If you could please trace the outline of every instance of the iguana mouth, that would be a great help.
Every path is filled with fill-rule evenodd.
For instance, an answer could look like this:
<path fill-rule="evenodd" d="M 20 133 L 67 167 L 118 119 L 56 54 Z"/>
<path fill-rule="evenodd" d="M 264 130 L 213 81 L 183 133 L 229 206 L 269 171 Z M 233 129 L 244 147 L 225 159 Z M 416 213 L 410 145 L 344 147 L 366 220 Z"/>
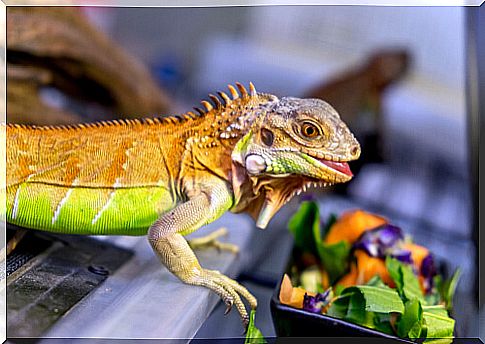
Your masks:
<path fill-rule="evenodd" d="M 352 171 L 351 171 L 348 163 L 344 161 L 338 161 L 322 158 L 324 157 L 316 156 L 312 155 L 307 152 L 306 152 L 302 154 L 304 154 L 309 157 L 315 160 L 324 165 L 332 170 L 344 175 L 347 177 L 353 177 L 353 175 Z"/>
<path fill-rule="evenodd" d="M 354 176 L 353 175 L 352 171 L 351 171 L 348 163 L 346 162 L 337 162 L 328 160 L 320 159 L 316 159 L 319 160 L 319 161 L 332 169 L 342 173 L 350 177 Z"/>

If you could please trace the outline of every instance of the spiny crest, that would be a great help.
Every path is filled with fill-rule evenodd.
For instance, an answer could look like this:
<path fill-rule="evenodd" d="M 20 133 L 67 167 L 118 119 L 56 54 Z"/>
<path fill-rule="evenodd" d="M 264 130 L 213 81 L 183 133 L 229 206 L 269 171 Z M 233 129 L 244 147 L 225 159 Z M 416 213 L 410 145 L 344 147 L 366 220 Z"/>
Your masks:
<path fill-rule="evenodd" d="M 200 101 L 204 109 L 198 108 L 199 107 L 194 108 L 201 116 L 214 109 L 218 110 L 230 104 L 235 100 L 240 98 L 243 99 L 251 97 L 257 96 L 257 92 L 255 86 L 251 81 L 249 84 L 249 93 L 247 90 L 240 82 L 235 82 L 236 86 L 238 90 L 232 85 L 228 85 L 231 97 L 224 92 L 220 91 L 217 92 L 220 98 L 212 94 L 209 94 L 209 97 L 212 101 L 212 103 L 206 100 Z"/>
<path fill-rule="evenodd" d="M 51 125 L 43 125 L 45 126 L 22 124 L 18 124 L 8 123 L 6 127 L 21 129 L 49 130 L 72 130 L 88 128 L 98 128 L 120 126 L 126 125 L 159 124 L 164 122 L 167 118 L 158 118 L 153 118 L 129 119 L 121 119 L 101 121 L 86 123 L 71 124 Z"/>
<path fill-rule="evenodd" d="M 249 92 L 240 82 L 235 82 L 237 89 L 231 85 L 227 85 L 232 98 L 222 91 L 217 92 L 220 98 L 212 94 L 208 94 L 213 103 L 206 100 L 202 100 L 203 109 L 194 106 L 195 113 L 190 111 L 184 114 L 150 118 L 134 119 L 123 119 L 76 124 L 58 125 L 50 125 L 44 126 L 17 124 L 7 124 L 8 127 L 24 129 L 51 130 L 71 130 L 87 128 L 97 128 L 130 125 L 148 125 L 168 123 L 177 124 L 203 116 L 214 109 L 218 110 L 229 105 L 236 99 L 245 99 L 257 96 L 257 92 L 255 87 L 251 81 L 249 84 Z"/>

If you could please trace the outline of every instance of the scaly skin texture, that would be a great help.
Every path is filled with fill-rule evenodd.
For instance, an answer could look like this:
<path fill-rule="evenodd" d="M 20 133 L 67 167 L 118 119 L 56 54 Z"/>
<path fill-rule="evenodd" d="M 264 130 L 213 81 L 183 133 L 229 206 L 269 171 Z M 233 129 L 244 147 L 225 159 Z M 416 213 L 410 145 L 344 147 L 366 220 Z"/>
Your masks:
<path fill-rule="evenodd" d="M 246 324 L 248 317 L 242 298 L 254 309 L 258 302 L 245 288 L 218 272 L 202 268 L 184 236 L 217 219 L 226 211 L 248 212 L 256 219 L 259 227 L 264 228 L 281 206 L 309 186 L 327 185 L 351 180 L 352 175 L 346 162 L 358 158 L 360 151 L 359 144 L 331 106 L 318 99 L 278 98 L 272 95 L 257 93 L 251 83 L 249 92 L 238 83 L 239 92 L 229 85 L 231 97 L 219 91 L 220 98 L 211 95 L 212 103 L 203 100 L 205 110 L 167 118 L 105 122 L 62 127 L 40 127 L 11 125 L 1 128 L 7 139 L 6 217 L 8 222 L 28 228 L 71 234 L 148 235 L 149 242 L 165 266 L 185 283 L 207 287 L 217 293 L 230 308 L 234 304 Z"/>

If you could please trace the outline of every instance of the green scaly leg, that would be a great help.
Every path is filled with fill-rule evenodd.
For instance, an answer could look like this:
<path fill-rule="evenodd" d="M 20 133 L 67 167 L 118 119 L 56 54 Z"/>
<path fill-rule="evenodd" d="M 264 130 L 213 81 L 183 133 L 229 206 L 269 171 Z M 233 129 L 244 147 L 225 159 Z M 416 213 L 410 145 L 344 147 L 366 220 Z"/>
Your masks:
<path fill-rule="evenodd" d="M 241 297 L 247 301 L 252 309 L 257 308 L 257 300 L 247 289 L 231 279 L 217 271 L 202 268 L 188 243 L 183 236 L 192 232 L 204 225 L 213 221 L 222 215 L 232 204 L 232 196 L 226 184 L 222 182 L 212 186 L 211 190 L 206 193 L 202 192 L 192 197 L 186 202 L 179 205 L 159 218 L 150 228 L 148 235 L 150 243 L 164 265 L 181 280 L 188 284 L 202 286 L 210 289 L 220 296 L 227 306 L 227 313 L 234 305 L 238 311 L 246 327 L 249 320 L 247 311 Z"/>

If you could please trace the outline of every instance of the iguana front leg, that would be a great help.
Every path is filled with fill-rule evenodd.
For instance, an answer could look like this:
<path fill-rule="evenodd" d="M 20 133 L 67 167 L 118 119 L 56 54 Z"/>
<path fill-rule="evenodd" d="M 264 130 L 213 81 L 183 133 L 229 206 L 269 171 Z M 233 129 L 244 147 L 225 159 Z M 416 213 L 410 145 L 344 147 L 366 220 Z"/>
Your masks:
<path fill-rule="evenodd" d="M 235 281 L 214 270 L 208 270 L 201 267 L 195 255 L 182 234 L 187 234 L 196 230 L 202 226 L 215 220 L 232 206 L 232 195 L 226 185 L 222 181 L 206 192 L 201 192 L 162 216 L 150 227 L 148 235 L 150 243 L 164 265 L 181 280 L 187 284 L 203 286 L 209 288 L 219 295 L 226 304 L 229 311 L 234 304 L 246 325 L 248 321 L 248 315 L 244 304 L 241 300 L 241 296 L 248 301 L 252 309 L 257 308 L 257 300 L 242 286 Z"/>

